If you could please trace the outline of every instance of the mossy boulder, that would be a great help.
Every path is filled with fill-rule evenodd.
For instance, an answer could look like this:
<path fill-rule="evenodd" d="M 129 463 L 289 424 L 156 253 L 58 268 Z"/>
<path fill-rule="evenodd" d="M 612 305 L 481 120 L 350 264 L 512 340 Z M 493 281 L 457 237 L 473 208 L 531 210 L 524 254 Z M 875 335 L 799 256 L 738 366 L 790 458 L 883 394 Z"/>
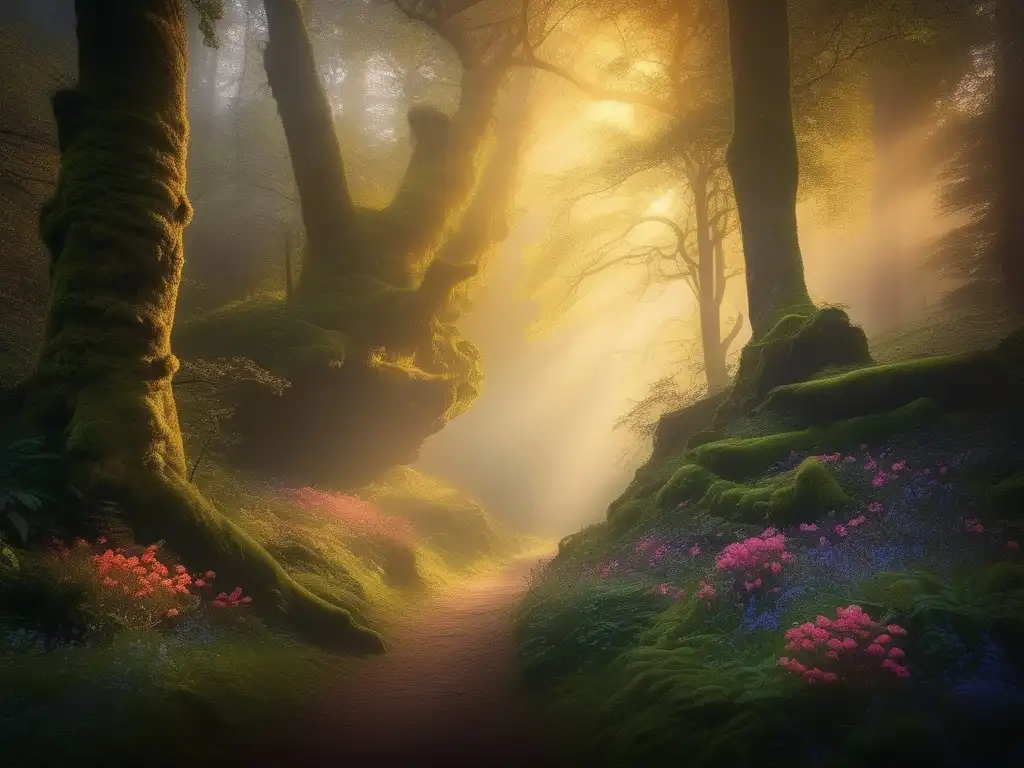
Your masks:
<path fill-rule="evenodd" d="M 704 398 L 682 409 L 665 414 L 659 420 L 654 434 L 651 461 L 659 461 L 683 450 L 694 435 L 704 432 L 710 427 L 716 411 L 726 398 L 728 392 L 721 392 Z"/>
<path fill-rule="evenodd" d="M 893 411 L 862 416 L 832 423 L 822 427 L 814 427 L 762 436 L 723 439 L 697 446 L 687 455 L 692 461 L 722 477 L 734 480 L 741 480 L 762 474 L 776 464 L 785 460 L 792 451 L 802 452 L 811 450 L 832 451 L 873 439 L 889 437 L 937 421 L 942 414 L 933 400 L 921 399 Z"/>
<path fill-rule="evenodd" d="M 758 410 L 784 416 L 794 426 L 805 426 L 889 411 L 926 397 L 944 411 L 985 410 L 1005 404 L 1012 393 L 1014 379 L 1007 363 L 993 352 L 968 354 L 918 359 L 895 364 L 862 368 L 839 375 L 779 386 L 768 394 Z"/>
<path fill-rule="evenodd" d="M 681 466 L 655 496 L 654 503 L 659 509 L 670 509 L 686 502 L 693 502 L 690 509 L 724 519 L 752 523 L 764 522 L 784 526 L 817 519 L 831 512 L 847 508 L 855 501 L 848 495 L 825 465 L 814 458 L 804 460 L 795 470 L 749 485 L 722 479 L 705 468 L 692 464 Z"/>
<path fill-rule="evenodd" d="M 482 377 L 478 351 L 452 326 L 432 319 L 420 320 L 409 308 L 417 292 L 379 289 L 355 302 L 344 296 L 317 298 L 317 303 L 289 303 L 278 297 L 261 297 L 234 304 L 178 326 L 174 336 L 175 351 L 184 358 L 247 358 L 291 384 L 282 394 L 240 382 L 221 394 L 234 411 L 227 427 L 241 437 L 233 456 L 241 465 L 286 476 L 301 482 L 351 487 L 366 482 L 387 468 L 415 461 L 423 441 L 468 407 L 477 394 Z"/>
<path fill-rule="evenodd" d="M 872 362 L 866 337 L 862 329 L 852 325 L 846 313 L 836 308 L 825 308 L 809 314 L 795 314 L 784 317 L 769 333 L 748 343 L 742 351 L 734 386 L 716 413 L 713 426 L 720 426 L 739 413 L 749 413 L 776 387 L 807 380 L 829 368 L 867 365 Z"/>

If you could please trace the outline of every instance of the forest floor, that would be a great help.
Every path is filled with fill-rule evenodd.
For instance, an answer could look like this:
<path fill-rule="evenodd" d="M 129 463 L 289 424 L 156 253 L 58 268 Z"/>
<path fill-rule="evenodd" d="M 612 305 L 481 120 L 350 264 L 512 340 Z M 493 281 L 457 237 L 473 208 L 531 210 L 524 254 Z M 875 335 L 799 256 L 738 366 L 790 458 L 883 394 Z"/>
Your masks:
<path fill-rule="evenodd" d="M 471 581 L 428 602 L 394 627 L 388 654 L 362 662 L 357 670 L 343 679 L 284 732 L 272 735 L 270 744 L 261 744 L 253 757 L 294 766 L 340 764 L 397 764 L 404 758 L 487 760 L 489 765 L 519 765 L 525 760 L 551 758 L 557 748 L 555 737 L 538 717 L 515 679 L 513 624 L 514 607 L 526 588 L 530 572 L 551 555 L 535 552 L 518 557 L 496 574 Z"/>

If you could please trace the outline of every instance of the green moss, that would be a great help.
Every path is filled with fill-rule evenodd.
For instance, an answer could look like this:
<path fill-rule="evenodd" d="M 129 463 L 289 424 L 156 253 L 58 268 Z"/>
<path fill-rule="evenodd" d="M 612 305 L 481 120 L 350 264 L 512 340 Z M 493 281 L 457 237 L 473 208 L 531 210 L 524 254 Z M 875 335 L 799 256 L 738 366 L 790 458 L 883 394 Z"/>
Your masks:
<path fill-rule="evenodd" d="M 864 368 L 838 376 L 776 387 L 765 400 L 760 410 L 781 414 L 798 426 L 819 424 L 892 410 L 924 398 L 932 400 L 943 410 L 970 410 L 987 409 L 1004 402 L 1011 392 L 1009 370 L 1005 363 L 996 356 L 988 353 L 968 354 L 915 360 L 902 363 Z"/>
<path fill-rule="evenodd" d="M 727 392 L 721 392 L 702 399 L 682 409 L 665 414 L 659 419 L 654 435 L 651 461 L 655 462 L 682 451 L 693 437 L 706 431 L 711 425 L 715 412 L 726 398 Z"/>
<path fill-rule="evenodd" d="M 692 509 L 723 519 L 754 523 L 768 522 L 777 525 L 789 525 L 816 519 L 829 512 L 846 508 L 854 501 L 842 488 L 825 465 L 815 459 L 807 459 L 795 470 L 749 486 L 719 478 L 706 469 L 692 464 L 681 467 L 655 497 L 658 509 L 669 509 L 685 501 L 694 501 Z"/>
<path fill-rule="evenodd" d="M 826 512 L 844 509 L 855 501 L 845 492 L 825 465 L 815 459 L 806 459 L 797 469 L 791 480 L 780 484 L 772 494 L 769 503 L 767 518 L 769 522 L 782 526 L 795 524 L 816 519 Z"/>
<path fill-rule="evenodd" d="M 694 464 L 685 464 L 676 471 L 665 484 L 655 494 L 654 501 L 659 509 L 670 509 L 687 500 L 697 500 L 705 495 L 718 478 L 705 468 Z"/>
<path fill-rule="evenodd" d="M 1007 562 L 999 562 L 988 567 L 985 571 L 982 582 L 983 591 L 990 594 L 995 593 L 1001 593 L 1024 589 L 1024 565 Z"/>
<path fill-rule="evenodd" d="M 687 455 L 689 459 L 722 477 L 734 480 L 741 480 L 761 474 L 777 463 L 785 460 L 791 451 L 801 452 L 815 450 L 832 452 L 868 440 L 891 436 L 933 421 L 939 417 L 939 409 L 932 400 L 921 399 L 890 412 L 867 415 L 833 423 L 823 427 L 811 427 L 798 431 L 785 432 L 758 437 L 725 439 L 698 446 Z"/>
<path fill-rule="evenodd" d="M 748 343 L 741 353 L 739 367 L 732 391 L 715 416 L 714 426 L 724 424 L 735 414 L 748 412 L 757 405 L 775 388 L 783 385 L 807 380 L 830 366 L 864 365 L 871 362 L 866 338 L 862 330 L 851 325 L 848 316 L 839 309 L 827 308 L 808 314 L 792 314 L 783 318 L 762 338 Z"/>

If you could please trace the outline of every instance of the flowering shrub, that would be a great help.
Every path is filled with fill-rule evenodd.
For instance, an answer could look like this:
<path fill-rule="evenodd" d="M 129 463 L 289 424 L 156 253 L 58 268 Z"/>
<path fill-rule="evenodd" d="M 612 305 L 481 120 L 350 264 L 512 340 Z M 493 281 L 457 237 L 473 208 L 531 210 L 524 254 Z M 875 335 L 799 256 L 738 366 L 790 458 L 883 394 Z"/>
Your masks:
<path fill-rule="evenodd" d="M 731 572 L 736 579 L 736 587 L 745 593 L 750 593 L 767 588 L 778 580 L 784 564 L 792 561 L 792 555 L 785 550 L 786 537 L 770 527 L 759 537 L 752 537 L 729 545 L 715 557 L 717 570 Z"/>
<path fill-rule="evenodd" d="M 80 584 L 88 596 L 85 605 L 89 632 L 103 635 L 127 629 L 154 629 L 166 626 L 176 619 L 200 606 L 199 590 L 210 587 L 218 574 L 211 570 L 191 575 L 185 565 L 162 562 L 158 554 L 161 545 L 152 544 L 140 550 L 131 551 L 125 548 L 96 550 L 108 543 L 105 537 L 99 537 L 94 545 L 83 539 L 77 539 L 69 548 L 61 539 L 52 539 L 48 553 L 38 563 L 49 581 Z M 242 596 L 241 587 L 229 594 L 220 593 L 211 603 L 216 609 L 251 604 L 251 598 Z"/>
<path fill-rule="evenodd" d="M 855 686 L 872 684 L 879 672 L 899 678 L 908 678 L 911 671 L 902 663 L 906 653 L 899 646 L 900 638 L 906 635 L 906 630 L 894 624 L 883 627 L 881 623 L 874 620 L 859 606 L 852 605 L 836 610 L 836 620 L 819 615 L 813 623 L 809 622 L 785 631 L 786 649 L 798 653 L 799 657 L 780 657 L 778 664 L 791 672 L 801 675 L 810 683 L 831 683 L 839 681 Z"/>
<path fill-rule="evenodd" d="M 306 487 L 289 491 L 289 497 L 300 506 L 327 515 L 333 520 L 341 524 L 355 533 L 370 534 L 401 541 L 410 541 L 414 533 L 414 527 L 408 519 L 384 513 L 373 505 L 356 497 L 339 493 L 329 493 Z"/>

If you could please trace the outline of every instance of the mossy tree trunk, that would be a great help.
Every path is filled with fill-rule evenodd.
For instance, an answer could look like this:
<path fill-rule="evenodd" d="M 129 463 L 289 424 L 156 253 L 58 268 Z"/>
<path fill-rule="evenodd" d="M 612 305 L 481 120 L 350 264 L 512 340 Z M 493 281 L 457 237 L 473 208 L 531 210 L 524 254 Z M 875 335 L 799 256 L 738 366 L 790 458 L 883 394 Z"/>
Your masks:
<path fill-rule="evenodd" d="M 383 210 L 368 210 L 355 206 L 347 188 L 342 153 L 336 137 L 333 114 L 318 75 L 311 45 L 298 0 L 264 0 L 270 37 L 265 52 L 265 68 L 287 138 L 307 236 L 307 249 L 298 283 L 298 294 L 307 295 L 333 291 L 346 275 L 371 274 L 397 284 L 414 282 L 426 256 L 440 243 L 452 218 L 465 203 L 475 183 L 475 159 L 481 143 L 488 131 L 502 76 L 500 68 L 484 67 L 463 71 L 461 103 L 453 119 L 429 107 L 413 107 L 408 114 L 414 149 L 407 170 L 391 203 Z"/>
<path fill-rule="evenodd" d="M 317 598 L 294 582 L 258 544 L 222 516 L 189 484 L 171 381 L 178 365 L 169 345 L 183 259 L 182 234 L 192 212 L 186 196 L 187 117 L 186 113 L 187 17 L 184 0 L 76 0 L 79 76 L 77 87 L 56 93 L 53 102 L 62 161 L 56 193 L 43 209 L 40 229 L 51 256 L 51 292 L 45 337 L 36 371 L 24 389 L 25 418 L 33 428 L 58 437 L 79 488 L 89 502 L 114 501 L 140 541 L 163 539 L 193 567 L 214 567 L 254 596 L 254 604 L 271 616 L 284 615 L 312 637 L 332 645 L 361 650 L 381 650 L 380 637 L 354 623 L 350 614 Z"/>
<path fill-rule="evenodd" d="M 727 154 L 742 231 L 750 321 L 755 339 L 765 335 L 779 319 L 793 309 L 810 309 L 811 303 L 806 286 L 797 232 L 796 203 L 798 180 L 798 158 L 792 115 L 787 0 L 728 0 L 730 50 L 733 90 L 733 134 Z"/>
<path fill-rule="evenodd" d="M 997 157 L 995 165 L 998 182 L 996 194 L 997 239 L 996 251 L 1009 304 L 1020 313 L 1024 315 L 1024 151 L 1021 141 L 1024 136 L 1024 7 L 1019 0 L 997 0 L 995 10 L 997 31 L 995 116 Z"/>

